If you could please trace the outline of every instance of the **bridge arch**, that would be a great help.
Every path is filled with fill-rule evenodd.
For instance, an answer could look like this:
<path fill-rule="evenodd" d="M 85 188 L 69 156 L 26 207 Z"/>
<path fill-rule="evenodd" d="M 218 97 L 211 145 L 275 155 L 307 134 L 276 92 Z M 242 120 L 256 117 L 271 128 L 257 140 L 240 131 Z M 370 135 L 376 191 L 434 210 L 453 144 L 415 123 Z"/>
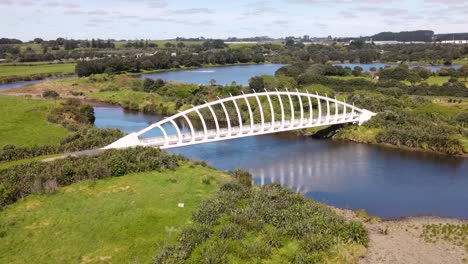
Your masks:
<path fill-rule="evenodd" d="M 365 109 L 361 109 L 342 101 L 326 96 L 322 96 L 317 93 L 313 94 L 307 92 L 291 91 L 268 91 L 263 92 L 256 92 L 223 98 L 197 106 L 168 117 L 137 132 L 129 134 L 106 147 L 103 149 L 122 148 L 137 146 L 150 146 L 165 149 L 239 138 L 321 126 L 348 123 L 356 123 L 360 125 L 376 114 Z M 158 129 L 162 132 L 162 136 L 146 138 L 141 136 L 154 129 Z M 181 119 L 189 125 L 187 131 L 183 131 L 182 127 L 175 120 Z M 176 134 L 171 135 L 167 129 L 168 125 L 174 126 Z M 241 104 L 245 105 L 248 113 L 246 118 L 241 110 Z M 194 125 L 194 119 L 198 119 L 202 122 L 200 129 Z M 254 110 L 259 112 L 259 121 L 254 117 Z M 214 123 L 215 129 L 207 128 L 210 122 Z M 228 103 L 234 105 L 233 109 L 226 107 Z M 222 111 L 215 111 L 215 107 Z M 235 112 L 230 114 L 229 110 Z M 226 122 L 226 127 L 222 126 Z M 277 108 L 279 104 L 279 113 Z"/>

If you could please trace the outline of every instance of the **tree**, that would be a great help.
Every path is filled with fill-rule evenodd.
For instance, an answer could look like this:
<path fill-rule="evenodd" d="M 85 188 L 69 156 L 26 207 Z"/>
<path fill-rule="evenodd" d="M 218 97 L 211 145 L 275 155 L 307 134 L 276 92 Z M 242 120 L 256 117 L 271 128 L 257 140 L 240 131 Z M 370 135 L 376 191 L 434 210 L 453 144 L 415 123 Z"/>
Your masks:
<path fill-rule="evenodd" d="M 37 44 L 41 44 L 44 40 L 41 38 L 36 38 L 32 41 Z"/>
<path fill-rule="evenodd" d="M 285 46 L 290 47 L 294 46 L 295 42 L 293 38 L 294 37 L 289 37 L 285 39 Z"/>
<path fill-rule="evenodd" d="M 421 77 L 416 73 L 417 72 L 411 71 L 408 76 L 407 79 L 412 85 L 413 85 L 421 81 Z"/>
<path fill-rule="evenodd" d="M 43 97 L 46 98 L 52 98 L 54 99 L 59 97 L 60 96 L 56 91 L 52 90 L 45 90 L 42 94 Z"/>
<path fill-rule="evenodd" d="M 60 37 L 56 39 L 56 43 L 59 45 L 63 45 L 65 41 L 65 39 Z"/>
<path fill-rule="evenodd" d="M 215 79 L 211 79 L 209 82 L 211 86 L 216 86 L 216 80 Z"/>
<path fill-rule="evenodd" d="M 350 47 L 356 49 L 360 49 L 364 47 L 365 45 L 365 41 L 360 39 L 356 39 L 358 40 L 354 40 L 350 43 Z"/>
<path fill-rule="evenodd" d="M 182 42 L 178 42 L 177 45 L 178 48 L 184 48 L 185 46 L 186 45 Z"/>
<path fill-rule="evenodd" d="M 255 76 L 251 78 L 250 77 L 249 84 L 250 89 L 255 90 L 253 91 L 259 92 L 263 91 L 265 87 L 264 79 L 260 76 Z"/>
<path fill-rule="evenodd" d="M 352 72 L 353 76 L 359 77 L 357 76 L 362 76 L 363 68 L 359 66 L 358 66 L 354 67 L 354 68 Z"/>
<path fill-rule="evenodd" d="M 147 78 L 146 77 L 143 83 L 143 90 L 146 92 L 154 92 L 165 85 L 165 82 L 161 79 L 159 79 L 159 78 L 155 80 Z"/>
<path fill-rule="evenodd" d="M 466 64 L 462 66 L 459 70 L 460 76 L 463 77 L 464 77 L 465 82 L 467 81 L 468 73 L 468 64 L 467 66 Z"/>
<path fill-rule="evenodd" d="M 423 67 L 415 67 L 410 71 L 415 73 L 424 80 L 428 79 L 431 75 L 433 73 L 429 70 Z"/>

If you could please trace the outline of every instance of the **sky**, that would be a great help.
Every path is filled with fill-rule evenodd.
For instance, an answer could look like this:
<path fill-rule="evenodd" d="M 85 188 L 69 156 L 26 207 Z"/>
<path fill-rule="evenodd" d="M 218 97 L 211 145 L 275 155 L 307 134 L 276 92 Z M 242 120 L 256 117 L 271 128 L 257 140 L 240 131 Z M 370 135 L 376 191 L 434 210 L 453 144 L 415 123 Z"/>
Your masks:
<path fill-rule="evenodd" d="M 315 37 L 347 37 L 366 36 L 385 31 L 403 31 L 423 29 L 430 30 L 440 33 L 468 32 L 468 0 L 289 0 L 134 0 L 9 0 L 0 0 L 0 37 L 17 38 L 26 41 L 38 37 L 45 39 L 55 39 L 59 37 L 81 39 L 99 38 L 128 39 L 168 39 L 178 37 L 194 37 L 219 38 L 264 36 L 277 37 L 309 35 Z"/>

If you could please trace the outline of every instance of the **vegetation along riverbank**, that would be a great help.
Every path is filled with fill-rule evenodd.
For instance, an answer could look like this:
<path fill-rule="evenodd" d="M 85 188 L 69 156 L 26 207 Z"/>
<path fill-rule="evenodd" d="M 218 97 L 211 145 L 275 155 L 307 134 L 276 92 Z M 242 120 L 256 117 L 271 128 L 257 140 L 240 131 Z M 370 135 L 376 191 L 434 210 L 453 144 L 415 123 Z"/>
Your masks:
<path fill-rule="evenodd" d="M 382 69 L 378 72 L 380 79 L 372 79 L 369 73 L 365 73 L 358 69 L 351 70 L 338 66 L 301 63 L 283 67 L 273 76 L 259 76 L 251 78 L 249 87 L 242 87 L 236 84 L 226 86 L 185 84 L 149 79 L 141 80 L 122 75 L 95 75 L 88 77 L 59 80 L 6 91 L 10 94 L 39 96 L 46 90 L 51 89 L 66 97 L 82 97 L 119 105 L 126 109 L 164 115 L 170 115 L 195 105 L 221 97 L 226 97 L 253 90 L 260 91 L 267 89 L 297 89 L 302 92 L 315 91 L 323 95 L 333 96 L 380 114 L 362 127 L 351 126 L 315 129 L 293 133 L 348 140 L 362 143 L 385 144 L 438 152 L 453 155 L 464 155 L 468 152 L 466 119 L 467 113 L 467 105 L 466 96 L 468 89 L 462 78 L 449 77 L 448 82 L 429 85 L 422 78 L 447 78 L 439 75 L 446 73 L 431 73 L 427 70 L 418 68 L 410 69 L 404 66 Z M 255 119 L 259 119 L 257 102 L 251 101 Z M 417 75 L 420 80 L 409 84 L 407 80 L 412 75 Z M 215 109 L 222 122 L 224 116 L 223 109 Z M 298 112 L 299 102 L 294 97 L 295 112 Z M 241 101 L 241 108 L 248 120 L 247 110 Z M 262 100 L 263 109 L 269 108 L 268 101 Z M 277 107 L 279 102 L 273 98 L 273 104 Z M 461 69 L 450 74 L 460 74 Z M 292 114 L 287 110 L 286 115 Z M 350 76 L 354 78 L 343 78 Z"/>

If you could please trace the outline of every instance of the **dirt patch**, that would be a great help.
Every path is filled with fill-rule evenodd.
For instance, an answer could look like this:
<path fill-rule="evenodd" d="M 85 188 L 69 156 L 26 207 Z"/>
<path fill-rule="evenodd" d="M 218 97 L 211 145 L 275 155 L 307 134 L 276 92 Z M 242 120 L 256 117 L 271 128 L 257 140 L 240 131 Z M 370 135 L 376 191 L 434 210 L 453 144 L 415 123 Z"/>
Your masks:
<path fill-rule="evenodd" d="M 418 263 L 431 264 L 449 263 L 454 264 L 464 264 L 468 263 L 468 252 L 463 246 L 440 239 L 432 242 L 426 242 L 423 236 L 424 225 L 467 225 L 468 221 L 455 219 L 432 217 L 413 217 L 397 220 L 385 221 L 370 217 L 357 216 L 355 212 L 348 210 L 333 208 L 335 212 L 350 221 L 355 220 L 361 221 L 368 228 L 370 241 L 366 255 L 359 262 L 363 264 L 388 263 L 401 264 L 414 264 Z"/>

